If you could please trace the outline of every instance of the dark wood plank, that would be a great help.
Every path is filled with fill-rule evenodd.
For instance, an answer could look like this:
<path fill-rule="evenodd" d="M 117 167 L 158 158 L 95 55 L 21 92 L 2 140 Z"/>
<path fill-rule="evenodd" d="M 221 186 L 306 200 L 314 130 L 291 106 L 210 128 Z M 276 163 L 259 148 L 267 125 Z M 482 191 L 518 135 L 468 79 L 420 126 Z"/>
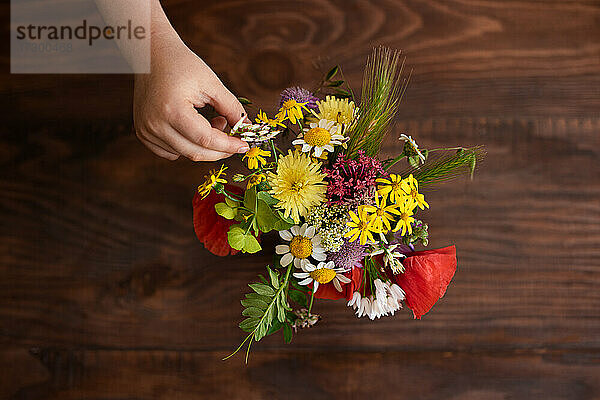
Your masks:
<path fill-rule="evenodd" d="M 278 337 L 269 337 L 255 345 L 250 369 L 243 367 L 241 358 L 223 364 L 219 359 L 239 343 L 240 298 L 246 285 L 271 260 L 268 254 L 223 259 L 212 256 L 196 241 L 191 224 L 191 197 L 204 172 L 215 165 L 180 160 L 172 163 L 154 157 L 134 139 L 131 124 L 131 76 L 0 75 L 0 107 L 4 110 L 0 136 L 0 360 L 0 398 L 23 399 L 321 398 L 498 399 L 599 399 L 600 260 L 600 7 L 597 1 L 408 0 L 404 1 L 208 1 L 164 0 L 174 24 L 188 44 L 209 63 L 235 93 L 249 97 L 261 108 L 272 109 L 282 88 L 292 84 L 310 85 L 332 64 L 343 64 L 346 77 L 358 92 L 365 56 L 378 44 L 404 49 L 414 74 L 394 131 L 415 135 L 423 146 L 486 144 L 489 156 L 471 184 L 464 179 L 426 193 L 432 208 L 426 215 L 433 247 L 457 244 L 460 268 L 447 294 L 422 321 L 413 321 L 409 311 L 377 322 L 358 321 L 342 302 L 318 302 L 315 310 L 325 317 L 316 328 L 300 332 L 289 347 Z M 386 140 L 385 155 L 399 151 L 399 144 L 392 135 Z M 4 46 L 0 66 L 8 71 L 8 48 Z M 7 21 L 9 8 L 2 4 L 0 13 Z M 273 247 L 274 238 L 266 238 L 265 248 Z"/>
<path fill-rule="evenodd" d="M 240 359 L 221 362 L 222 352 L 130 351 L 33 349 L 29 351 L 16 349 L 3 351 L 5 376 L 10 377 L 2 391 L 6 399 L 68 400 L 73 399 L 249 399 L 361 399 L 366 397 L 378 399 L 454 399 L 461 400 L 484 399 L 501 399 L 594 400 L 600 395 L 600 355 L 596 352 L 591 353 L 554 351 L 550 352 L 494 352 L 472 353 L 437 352 L 375 352 L 353 353 L 336 351 L 306 352 L 298 350 L 254 353 L 247 368 Z M 11 368 L 10 360 L 31 368 L 27 379 Z"/>
<path fill-rule="evenodd" d="M 598 94 L 600 62 L 600 8 L 596 2 L 480 1 L 330 1 L 320 0 L 287 2 L 269 1 L 204 1 L 202 5 L 189 1 L 172 0 L 163 2 L 175 26 L 189 46 L 205 59 L 235 93 L 255 100 L 256 104 L 269 109 L 277 102 L 277 94 L 286 86 L 299 84 L 312 85 L 331 64 L 341 63 L 350 82 L 356 87 L 360 86 L 364 62 L 372 47 L 381 44 L 404 49 L 413 72 L 413 79 L 404 107 L 404 118 L 466 115 L 487 117 L 556 115 L 568 117 L 598 116 L 600 102 Z M 52 120 L 64 118 L 81 119 L 129 118 L 132 82 L 129 76 L 56 76 L 4 75 L 0 80 L 3 108 L 15 111 L 14 118 L 30 116 Z"/>

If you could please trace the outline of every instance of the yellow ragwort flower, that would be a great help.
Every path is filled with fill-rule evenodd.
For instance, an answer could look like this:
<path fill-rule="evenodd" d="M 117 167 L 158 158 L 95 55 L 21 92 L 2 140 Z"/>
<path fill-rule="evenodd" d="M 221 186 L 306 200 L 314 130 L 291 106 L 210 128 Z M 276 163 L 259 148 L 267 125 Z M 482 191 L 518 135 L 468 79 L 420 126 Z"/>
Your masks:
<path fill-rule="evenodd" d="M 429 204 L 425 200 L 423 194 L 418 193 L 418 182 L 411 173 L 407 178 L 402 181 L 401 185 L 402 189 L 408 197 L 408 201 L 412 204 L 412 210 L 418 206 L 420 209 L 424 210 L 425 207 L 429 208 Z"/>
<path fill-rule="evenodd" d="M 306 216 L 311 209 L 325 201 L 326 184 L 324 181 L 326 174 L 320 172 L 321 163 L 313 161 L 308 155 L 297 151 L 292 152 L 288 150 L 288 154 L 279 158 L 276 173 L 269 172 L 267 178 L 268 182 L 272 188 L 270 192 L 274 198 L 279 201 L 278 206 L 285 210 L 284 217 L 291 216 L 296 223 L 299 223 L 301 217 Z"/>
<path fill-rule="evenodd" d="M 266 176 L 263 174 L 254 174 L 248 179 L 247 188 L 248 189 L 252 188 L 252 187 L 257 185 L 266 180 Z"/>
<path fill-rule="evenodd" d="M 303 114 L 302 109 L 309 111 L 305 106 L 307 103 L 299 103 L 293 99 L 289 99 L 284 102 L 275 117 L 275 118 L 281 122 L 286 121 L 284 120 L 289 119 L 292 124 L 296 124 L 298 120 L 299 121 L 303 119 Z"/>
<path fill-rule="evenodd" d="M 399 215 L 399 219 L 396 225 L 397 226 L 393 229 L 393 233 L 401 229 L 402 229 L 401 234 L 403 237 L 408 231 L 408 235 L 412 233 L 412 224 L 416 220 L 411 216 L 413 215 L 412 206 L 408 201 L 398 206 Z"/>
<path fill-rule="evenodd" d="M 268 157 L 271 155 L 270 151 L 265 151 L 257 147 L 252 147 L 244 156 L 242 159 L 243 160 L 247 158 L 247 164 L 249 169 L 257 169 L 261 166 L 266 165 L 266 159 L 263 157 Z"/>
<path fill-rule="evenodd" d="M 398 215 L 399 211 L 397 210 L 398 206 L 394 204 L 387 205 L 386 197 L 381 197 L 377 195 L 375 197 L 375 205 L 366 205 L 362 206 L 365 211 L 371 215 L 369 217 L 371 229 L 377 233 L 387 233 L 391 228 L 391 223 L 395 218 L 392 214 Z"/>
<path fill-rule="evenodd" d="M 388 178 L 380 178 L 376 179 L 376 182 L 382 184 L 378 186 L 378 193 L 383 196 L 388 196 L 391 203 L 401 204 L 405 202 L 407 194 L 402 187 L 402 179 L 400 175 L 390 174 Z"/>
<path fill-rule="evenodd" d="M 281 120 L 277 118 L 273 118 L 273 119 L 269 118 L 266 113 L 261 110 L 259 110 L 259 112 L 255 120 L 256 123 L 264 123 L 274 128 L 278 126 L 285 128 L 286 127 L 282 122 Z"/>
<path fill-rule="evenodd" d="M 372 227 L 369 216 L 365 209 L 361 206 L 358 210 L 358 215 L 352 211 L 348 211 L 352 221 L 347 222 L 347 226 L 351 229 L 343 236 L 348 237 L 350 242 L 353 242 L 359 239 L 360 244 L 363 245 L 367 243 L 367 241 L 374 242 L 374 239 L 372 233 Z"/>
<path fill-rule="evenodd" d="M 219 170 L 211 170 L 208 175 L 205 176 L 205 182 L 198 187 L 198 192 L 201 196 L 202 199 L 206 198 L 208 195 L 217 184 L 225 184 L 228 182 L 223 178 L 225 175 L 224 171 L 228 168 L 224 165 L 222 165 Z"/>

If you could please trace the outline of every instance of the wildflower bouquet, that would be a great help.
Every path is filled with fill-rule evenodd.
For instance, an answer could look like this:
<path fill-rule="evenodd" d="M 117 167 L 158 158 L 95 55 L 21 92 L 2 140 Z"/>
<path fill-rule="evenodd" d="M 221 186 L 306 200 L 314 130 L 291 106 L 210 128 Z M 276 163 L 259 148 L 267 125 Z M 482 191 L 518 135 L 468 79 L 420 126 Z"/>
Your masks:
<path fill-rule="evenodd" d="M 246 344 L 248 353 L 252 343 L 281 330 L 285 341 L 290 342 L 297 329 L 313 326 L 321 317 L 313 313 L 314 299 L 345 299 L 359 317 L 377 318 L 392 315 L 406 303 L 416 318 L 421 318 L 444 294 L 456 270 L 456 255 L 454 246 L 429 251 L 415 251 L 415 245 L 428 245 L 428 226 L 419 216 L 430 207 L 421 189 L 465 173 L 471 174 L 484 153 L 480 147 L 466 148 L 421 149 L 411 136 L 402 134 L 399 139 L 404 142 L 403 151 L 393 159 L 379 159 L 380 148 L 406 89 L 408 80 L 403 77 L 404 62 L 397 51 L 379 48 L 368 58 L 359 105 L 344 79 L 340 67 L 331 68 L 314 91 L 296 87 L 282 91 L 279 111 L 272 118 L 261 110 L 253 123 L 243 118 L 230 131 L 249 144 L 251 149 L 242 157 L 249 170 L 232 176 L 232 181 L 244 185 L 245 189 L 227 183 L 225 166 L 210 172 L 194 199 L 194 223 L 197 236 L 211 252 L 222 256 L 239 252 L 255 253 L 261 250 L 260 235 L 276 230 L 282 243 L 275 246 L 275 256 L 265 275 L 249 285 L 250 291 L 241 302 L 245 319 L 238 326 L 249 334 L 232 356 Z M 275 138 L 294 135 L 283 150 L 275 144 Z M 397 168 L 399 162 L 405 162 L 404 168 Z"/>

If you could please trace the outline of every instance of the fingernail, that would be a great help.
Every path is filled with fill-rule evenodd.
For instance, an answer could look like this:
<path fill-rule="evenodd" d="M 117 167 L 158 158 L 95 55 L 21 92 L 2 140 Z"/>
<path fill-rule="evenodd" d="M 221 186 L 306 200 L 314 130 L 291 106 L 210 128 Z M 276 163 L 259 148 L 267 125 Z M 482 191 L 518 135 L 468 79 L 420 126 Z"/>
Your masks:
<path fill-rule="evenodd" d="M 249 150 L 249 146 L 245 145 L 247 146 L 244 146 L 240 147 L 237 151 L 237 153 L 245 153 Z"/>

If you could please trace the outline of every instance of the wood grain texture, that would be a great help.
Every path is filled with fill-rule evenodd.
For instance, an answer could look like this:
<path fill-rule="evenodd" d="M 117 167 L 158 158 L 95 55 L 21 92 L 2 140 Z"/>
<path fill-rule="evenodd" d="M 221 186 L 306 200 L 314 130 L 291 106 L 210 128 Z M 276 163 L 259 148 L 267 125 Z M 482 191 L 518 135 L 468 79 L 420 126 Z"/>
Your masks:
<path fill-rule="evenodd" d="M 11 394 L 13 399 L 65 400 L 87 398 L 117 399 L 230 398 L 259 399 L 271 398 L 280 399 L 361 399 L 367 397 L 379 399 L 456 399 L 460 400 L 521 398 L 534 399 L 564 399 L 593 400 L 600 389 L 597 377 L 600 372 L 599 353 L 547 351 L 529 353 L 509 352 L 460 353 L 450 352 L 376 352 L 354 353 L 330 351 L 316 353 L 294 350 L 287 352 L 262 351 L 252 356 L 252 369 L 220 363 L 221 354 L 213 352 L 187 352 L 153 350 L 142 352 L 129 351 L 32 349 L 28 353 L 24 351 L 4 351 L 5 368 L 15 361 L 31 369 L 26 379 L 16 370 L 9 369 L 8 376 L 14 379 L 4 388 L 19 389 Z"/>
<path fill-rule="evenodd" d="M 257 107 L 273 108 L 280 90 L 290 84 L 311 84 L 330 64 L 342 63 L 346 77 L 358 91 L 364 60 L 373 45 L 383 44 L 405 49 L 414 76 L 393 132 L 385 141 L 384 154 L 398 152 L 401 144 L 394 139 L 402 131 L 417 137 L 424 147 L 485 144 L 489 155 L 471 183 L 466 179 L 426 192 L 432 208 L 424 215 L 430 227 L 432 248 L 456 243 L 460 266 L 446 296 L 420 321 L 413 320 L 409 311 L 375 322 L 357 320 L 343 302 L 319 302 L 315 310 L 325 317 L 315 328 L 300 332 L 287 347 L 279 336 L 263 339 L 254 349 L 251 368 L 243 368 L 241 360 L 218 361 L 243 339 L 235 324 L 241 319 L 239 301 L 246 285 L 270 260 L 270 254 L 224 258 L 213 257 L 196 241 L 191 224 L 191 196 L 204 173 L 215 165 L 157 159 L 135 140 L 130 122 L 131 78 L 126 76 L 0 76 L 4 122 L 0 129 L 0 373 L 0 398 L 21 399 L 325 398 L 428 399 L 600 399 L 600 293 L 600 7 L 595 1 L 291 1 L 171 1 L 163 2 L 174 24 L 191 48 L 203 56 L 234 92 L 253 99 Z M 275 239 L 266 237 L 265 248 L 271 248 Z"/>

